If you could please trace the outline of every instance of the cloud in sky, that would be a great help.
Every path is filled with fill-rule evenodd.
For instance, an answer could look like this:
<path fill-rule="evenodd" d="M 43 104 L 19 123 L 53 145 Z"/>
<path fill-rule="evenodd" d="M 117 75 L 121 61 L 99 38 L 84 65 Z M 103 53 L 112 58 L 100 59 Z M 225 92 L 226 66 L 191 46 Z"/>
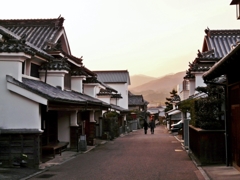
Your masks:
<path fill-rule="evenodd" d="M 158 77 L 167 74 L 187 70 L 189 64 L 196 56 L 197 50 L 202 48 L 203 39 L 205 34 L 204 31 L 208 26 L 211 29 L 240 29 L 240 25 L 235 16 L 235 7 L 229 5 L 231 1 L 221 0 L 204 0 L 200 1 L 194 0 L 175 0 L 171 1 L 167 0 L 80 0 L 76 1 L 70 0 L 66 1 L 60 0 L 46 0 L 38 1 L 22 0 L 2 1 L 0 15 L 1 19 L 33 19 L 56 18 L 60 15 L 65 18 L 64 26 L 67 34 L 71 49 L 72 55 L 79 57 L 83 56 L 83 62 L 86 67 L 92 70 L 128 70 L 130 75 L 141 74 Z"/>

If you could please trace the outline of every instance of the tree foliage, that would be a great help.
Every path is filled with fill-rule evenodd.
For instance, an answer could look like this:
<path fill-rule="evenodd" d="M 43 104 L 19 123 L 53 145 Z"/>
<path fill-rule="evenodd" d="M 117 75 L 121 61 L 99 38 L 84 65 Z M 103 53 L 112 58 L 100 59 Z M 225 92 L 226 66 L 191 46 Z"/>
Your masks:
<path fill-rule="evenodd" d="M 171 102 L 173 97 L 177 94 L 177 91 L 175 89 L 171 89 L 173 90 L 169 93 L 171 94 L 170 97 L 171 98 L 166 98 L 167 101 L 165 103 L 166 106 L 165 111 L 166 112 L 174 108 L 173 107 L 173 106 Z"/>
<path fill-rule="evenodd" d="M 224 89 L 219 86 L 209 85 L 205 87 L 199 87 L 195 89 L 198 91 L 204 93 L 208 96 L 201 98 L 200 98 L 195 101 L 195 107 L 194 105 L 195 111 L 195 117 L 196 119 L 195 126 L 204 129 L 223 129 L 224 125 L 224 121 L 220 119 L 223 114 L 223 112 L 221 109 L 222 104 L 224 101 Z"/>

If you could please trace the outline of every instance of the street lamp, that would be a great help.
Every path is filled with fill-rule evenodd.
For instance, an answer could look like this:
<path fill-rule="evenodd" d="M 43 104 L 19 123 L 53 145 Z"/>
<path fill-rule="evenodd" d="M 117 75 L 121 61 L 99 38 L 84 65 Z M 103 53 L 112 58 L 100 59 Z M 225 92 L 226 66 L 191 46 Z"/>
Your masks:
<path fill-rule="evenodd" d="M 231 0 L 233 1 L 229 4 L 232 5 L 236 5 L 236 15 L 237 19 L 240 19 L 240 0 Z"/>

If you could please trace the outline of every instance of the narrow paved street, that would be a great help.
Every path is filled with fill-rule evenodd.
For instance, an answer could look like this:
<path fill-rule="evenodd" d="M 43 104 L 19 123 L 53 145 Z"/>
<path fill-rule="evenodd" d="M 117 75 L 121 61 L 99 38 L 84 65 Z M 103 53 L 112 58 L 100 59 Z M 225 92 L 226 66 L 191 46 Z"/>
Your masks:
<path fill-rule="evenodd" d="M 176 140 L 174 136 L 167 131 L 164 126 L 157 126 L 155 129 L 155 134 L 150 134 L 149 129 L 147 135 L 145 135 L 143 129 L 135 131 L 125 136 L 117 138 L 113 141 L 109 141 L 105 144 L 100 146 L 85 154 L 80 154 L 75 158 L 59 166 L 54 166 L 47 171 L 32 178 L 32 180 L 37 179 L 62 180 L 123 180 L 127 179 L 140 180 L 194 180 L 203 179 L 201 173 L 191 160 L 187 154 L 182 148 L 180 142 Z"/>

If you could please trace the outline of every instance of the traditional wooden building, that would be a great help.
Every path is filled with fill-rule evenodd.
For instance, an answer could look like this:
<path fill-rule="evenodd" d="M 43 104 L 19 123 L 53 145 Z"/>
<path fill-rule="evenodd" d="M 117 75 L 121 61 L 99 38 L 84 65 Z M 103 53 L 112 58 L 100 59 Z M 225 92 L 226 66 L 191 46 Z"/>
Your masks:
<path fill-rule="evenodd" d="M 63 16 L 55 19 L 36 19 L 0 20 L 0 127 L 0 161 L 4 167 L 14 164 L 17 159 L 21 158 L 22 154 L 26 154 L 28 159 L 28 165 L 36 167 L 41 163 L 43 151 L 49 149 L 53 151 L 56 149 L 61 152 L 62 148 L 70 148 L 74 149 L 78 148 L 80 136 L 84 134 L 87 145 L 94 145 L 94 140 L 96 136 L 96 123 L 102 116 L 103 111 L 107 111 L 110 109 L 118 108 L 97 98 L 96 94 L 103 90 L 110 89 L 115 95 L 117 91 L 103 84 L 99 81 L 91 83 L 91 79 L 96 79 L 96 74 L 83 66 L 82 57 L 78 58 L 72 55 L 65 30 L 63 25 L 64 21 Z"/>
<path fill-rule="evenodd" d="M 145 100 L 144 99 L 142 95 L 136 95 L 132 94 L 129 90 L 128 93 L 128 108 L 129 110 L 133 110 L 146 111 L 147 109 L 148 102 Z"/>
<path fill-rule="evenodd" d="M 225 88 L 226 100 L 226 108 L 225 112 L 226 116 L 226 139 L 227 165 L 232 165 L 240 171 L 240 112 L 240 81 L 239 68 L 240 48 L 240 44 L 237 42 L 235 42 L 232 47 L 232 50 L 224 57 L 218 62 L 208 71 L 203 74 L 203 78 L 206 83 L 216 84 Z"/>
<path fill-rule="evenodd" d="M 187 91 L 188 95 L 187 97 L 186 94 L 179 96 L 184 97 L 181 101 L 186 100 L 190 98 L 198 98 L 206 96 L 206 94 L 197 92 L 196 88 L 200 86 L 205 87 L 206 83 L 203 78 L 203 74 L 210 70 L 213 66 L 229 53 L 233 47 L 234 47 L 240 36 L 240 30 L 212 30 L 208 28 L 205 30 L 205 34 L 201 51 L 198 49 L 197 57 L 190 63 L 188 68 L 184 77 L 184 81 L 187 81 L 188 85 Z M 189 137 L 189 140 L 187 135 L 192 136 L 188 132 L 184 132 L 185 139 L 184 144 L 186 147 L 191 146 L 191 140 L 194 145 L 194 138 Z M 184 129 L 187 130 L 189 129 L 187 127 L 189 122 L 184 120 Z M 182 118 L 187 115 L 182 114 Z M 187 93 L 183 91 L 179 93 Z M 224 117 L 222 117 L 222 121 L 224 121 Z M 223 144 L 225 141 L 223 138 Z"/>

